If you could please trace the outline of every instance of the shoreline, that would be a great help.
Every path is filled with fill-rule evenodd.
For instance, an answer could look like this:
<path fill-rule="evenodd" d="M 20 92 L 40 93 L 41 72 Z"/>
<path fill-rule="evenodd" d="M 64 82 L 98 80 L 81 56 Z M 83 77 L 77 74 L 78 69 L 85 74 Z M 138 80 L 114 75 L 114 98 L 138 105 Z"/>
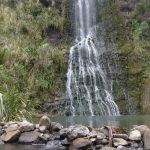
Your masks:
<path fill-rule="evenodd" d="M 21 122 L 14 122 L 0 123 L 0 145 L 9 144 L 13 144 L 13 143 L 17 144 L 30 145 L 43 145 L 47 146 L 51 150 L 101 150 L 99 149 L 106 150 L 113 150 L 117 149 L 122 150 L 150 150 L 150 130 L 146 125 L 134 126 L 132 129 L 120 128 L 112 126 L 103 126 L 98 128 L 94 128 L 86 126 L 79 124 L 72 125 L 66 128 L 64 128 L 61 124 L 56 122 L 52 122 L 49 117 L 43 115 L 40 119 L 38 124 L 34 124 L 24 120 Z"/>

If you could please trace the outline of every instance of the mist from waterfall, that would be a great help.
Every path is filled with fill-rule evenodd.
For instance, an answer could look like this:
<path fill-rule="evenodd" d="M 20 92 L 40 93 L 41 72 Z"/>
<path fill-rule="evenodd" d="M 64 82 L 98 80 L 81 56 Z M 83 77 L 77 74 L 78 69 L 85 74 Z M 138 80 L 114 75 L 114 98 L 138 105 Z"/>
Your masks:
<path fill-rule="evenodd" d="M 97 38 L 97 33 L 96 10 L 96 0 L 74 0 L 75 16 L 74 24 L 75 22 L 75 40 L 74 44 L 70 49 L 68 66 L 67 77 L 66 89 L 67 95 L 67 110 L 72 116 L 79 115 L 88 115 L 92 116 L 97 115 L 120 115 L 119 110 L 114 100 L 113 93 L 113 79 L 108 75 L 112 69 L 108 62 L 102 61 L 103 57 L 100 57 L 108 50 L 105 46 L 105 40 L 101 37 Z"/>

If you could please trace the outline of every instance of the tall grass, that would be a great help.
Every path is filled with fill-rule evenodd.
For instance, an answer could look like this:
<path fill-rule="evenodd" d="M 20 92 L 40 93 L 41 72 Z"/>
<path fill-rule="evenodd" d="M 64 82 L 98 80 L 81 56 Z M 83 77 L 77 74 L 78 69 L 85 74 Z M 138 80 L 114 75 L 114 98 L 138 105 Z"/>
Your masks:
<path fill-rule="evenodd" d="M 65 61 L 66 43 L 64 42 L 59 46 L 55 46 L 51 43 L 48 42 L 47 33 L 47 27 L 52 26 L 58 30 L 63 33 L 65 24 L 65 7 L 64 0 L 62 1 L 61 10 L 57 8 L 53 7 L 44 7 L 36 0 L 30 0 L 26 1 L 22 0 L 7 0 L 5 1 L 1 1 L 0 10 L 0 84 L 0 90 L 5 97 L 0 99 L 3 105 L 0 106 L 0 113 L 2 113 L 7 120 L 21 117 L 30 112 L 34 111 L 35 106 L 39 105 L 43 101 L 47 100 L 49 97 L 49 93 L 53 93 L 55 96 L 55 90 L 58 86 L 57 82 L 57 78 L 63 78 L 65 67 Z"/>

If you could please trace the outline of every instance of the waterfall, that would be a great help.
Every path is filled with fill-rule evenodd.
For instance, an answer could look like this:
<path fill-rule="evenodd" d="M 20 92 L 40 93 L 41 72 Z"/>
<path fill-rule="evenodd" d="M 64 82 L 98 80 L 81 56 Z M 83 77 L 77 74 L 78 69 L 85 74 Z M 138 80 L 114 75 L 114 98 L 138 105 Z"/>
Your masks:
<path fill-rule="evenodd" d="M 108 76 L 108 72 L 112 69 L 107 62 L 104 64 L 101 63 L 101 59 L 104 59 L 100 56 L 105 52 L 105 48 L 97 47 L 101 44 L 105 44 L 102 36 L 100 41 L 98 41 L 96 31 L 97 33 L 96 18 L 96 0 L 74 0 L 75 13 L 74 21 L 75 23 L 75 40 L 74 44 L 70 49 L 67 76 L 66 90 L 67 94 L 67 110 L 72 116 L 79 115 L 88 115 L 92 116 L 97 115 L 119 115 L 119 111 L 118 107 L 114 101 L 113 92 L 113 79 Z M 107 66 L 107 69 L 104 67 Z"/>

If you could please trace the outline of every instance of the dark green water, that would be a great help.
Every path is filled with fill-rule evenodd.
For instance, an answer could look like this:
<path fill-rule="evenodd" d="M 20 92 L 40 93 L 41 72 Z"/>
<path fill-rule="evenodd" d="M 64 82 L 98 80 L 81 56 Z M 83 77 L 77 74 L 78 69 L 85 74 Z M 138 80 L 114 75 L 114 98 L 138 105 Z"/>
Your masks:
<path fill-rule="evenodd" d="M 148 126 L 149 128 L 150 126 L 150 115 L 137 115 L 131 116 L 133 115 L 129 115 L 125 116 L 118 116 L 114 117 L 112 116 L 102 117 L 98 116 L 90 117 L 84 117 L 86 116 L 81 117 L 77 116 L 78 117 L 64 117 L 60 116 L 50 119 L 53 121 L 59 122 L 60 123 L 64 125 L 64 127 L 66 127 L 73 124 L 82 124 L 87 125 L 93 127 L 101 127 L 104 125 L 111 125 L 121 127 L 132 128 L 133 125 L 141 125 L 143 124 Z M 0 146 L 0 150 L 52 150 L 47 146 L 39 146 L 23 145 L 10 144 L 6 145 Z"/>

